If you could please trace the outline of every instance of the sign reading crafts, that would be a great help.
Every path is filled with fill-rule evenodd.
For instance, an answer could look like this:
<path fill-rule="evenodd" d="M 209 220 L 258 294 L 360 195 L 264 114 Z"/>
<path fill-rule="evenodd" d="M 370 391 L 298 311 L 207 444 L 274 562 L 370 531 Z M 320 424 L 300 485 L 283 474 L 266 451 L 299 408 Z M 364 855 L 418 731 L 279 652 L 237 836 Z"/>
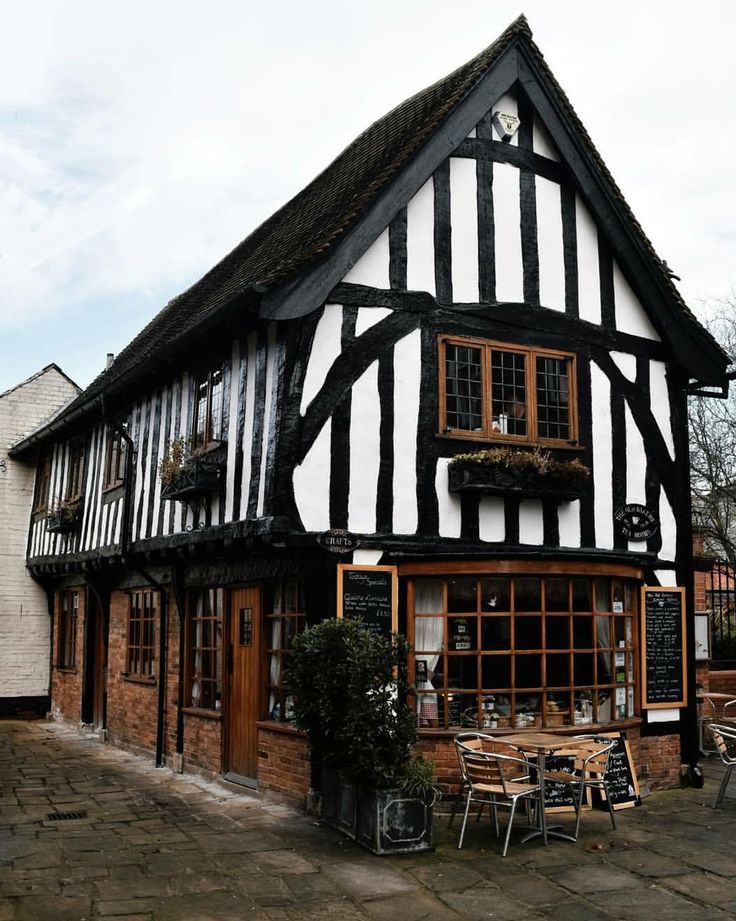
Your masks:
<path fill-rule="evenodd" d="M 338 564 L 337 587 L 337 617 L 360 618 L 368 629 L 377 634 L 386 636 L 397 630 L 397 605 L 398 591 L 396 566 L 374 566 Z"/>

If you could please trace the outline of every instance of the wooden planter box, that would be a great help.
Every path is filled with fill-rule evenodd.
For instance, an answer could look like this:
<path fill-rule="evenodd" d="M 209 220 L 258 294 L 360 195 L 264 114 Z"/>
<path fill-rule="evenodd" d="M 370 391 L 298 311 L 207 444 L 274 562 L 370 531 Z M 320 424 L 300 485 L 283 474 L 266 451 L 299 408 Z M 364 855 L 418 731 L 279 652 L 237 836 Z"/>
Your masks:
<path fill-rule="evenodd" d="M 450 492 L 460 493 L 465 492 L 484 494 L 515 495 L 526 498 L 553 498 L 561 501 L 577 499 L 585 494 L 587 484 L 559 474 L 544 473 L 533 469 L 470 461 L 459 461 L 451 464 L 448 469 Z"/>
<path fill-rule="evenodd" d="M 48 513 L 46 520 L 46 530 L 50 533 L 69 533 L 75 530 L 81 522 L 82 514 L 82 508 L 81 501 L 72 506 L 67 506 L 62 509 L 56 509 Z"/>
<path fill-rule="evenodd" d="M 161 495 L 162 500 L 186 500 L 207 495 L 221 490 L 224 482 L 224 464 L 217 461 L 197 458 L 191 458 L 172 478 L 171 482 L 162 486 Z"/>
<path fill-rule="evenodd" d="M 322 785 L 322 821 L 329 826 L 337 829 L 376 855 L 410 853 L 432 849 L 433 808 L 421 799 L 406 796 L 401 790 L 373 790 L 360 788 L 333 769 L 323 768 L 321 773 Z"/>

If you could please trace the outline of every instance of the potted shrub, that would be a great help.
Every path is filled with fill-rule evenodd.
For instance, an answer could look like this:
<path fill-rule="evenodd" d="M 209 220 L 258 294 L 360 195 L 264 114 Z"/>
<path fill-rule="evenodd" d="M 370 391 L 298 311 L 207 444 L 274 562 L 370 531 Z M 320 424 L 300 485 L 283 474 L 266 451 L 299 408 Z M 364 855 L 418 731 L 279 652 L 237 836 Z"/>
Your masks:
<path fill-rule="evenodd" d="M 456 455 L 449 463 L 449 487 L 451 492 L 473 492 L 505 494 L 518 494 L 528 497 L 546 497 L 568 500 L 580 497 L 585 491 L 590 474 L 589 469 L 577 458 L 558 460 L 548 452 L 537 448 L 532 450 L 501 446 L 475 452 Z"/>
<path fill-rule="evenodd" d="M 319 766 L 322 791 L 322 818 L 377 854 L 424 850 L 431 847 L 432 807 L 437 792 L 432 783 L 433 766 L 412 751 L 416 738 L 416 718 L 406 699 L 409 689 L 406 674 L 407 641 L 401 636 L 381 637 L 365 628 L 358 619 L 328 620 L 308 629 L 295 639 L 285 678 L 290 693 L 294 696 L 295 724 L 307 733 L 314 762 Z"/>

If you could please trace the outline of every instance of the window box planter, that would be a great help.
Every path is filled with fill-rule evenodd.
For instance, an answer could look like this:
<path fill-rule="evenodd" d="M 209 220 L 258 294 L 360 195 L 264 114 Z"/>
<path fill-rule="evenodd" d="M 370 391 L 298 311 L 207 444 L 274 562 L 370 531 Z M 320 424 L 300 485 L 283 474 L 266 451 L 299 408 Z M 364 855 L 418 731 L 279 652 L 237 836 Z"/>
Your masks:
<path fill-rule="evenodd" d="M 510 448 L 495 448 L 473 454 L 457 455 L 450 463 L 448 470 L 450 492 L 507 495 L 518 495 L 525 498 L 553 498 L 562 502 L 577 499 L 586 493 L 590 472 L 578 459 L 558 461 L 545 452 L 521 450 Z"/>
<path fill-rule="evenodd" d="M 161 496 L 162 500 L 187 500 L 204 496 L 220 491 L 224 483 L 224 464 L 210 458 L 191 457 L 175 472 L 171 473 L 168 482 L 162 485 Z"/>
<path fill-rule="evenodd" d="M 79 499 L 72 502 L 66 502 L 56 508 L 49 511 L 46 518 L 46 530 L 50 533 L 69 533 L 75 530 L 80 525 L 82 517 L 82 501 Z"/>
<path fill-rule="evenodd" d="M 337 829 L 376 855 L 412 853 L 432 849 L 432 829 L 433 809 L 431 804 L 420 798 L 411 796 L 399 789 L 378 790 L 361 788 L 335 770 L 323 768 L 321 773 L 322 783 L 322 821 L 329 826 Z"/>

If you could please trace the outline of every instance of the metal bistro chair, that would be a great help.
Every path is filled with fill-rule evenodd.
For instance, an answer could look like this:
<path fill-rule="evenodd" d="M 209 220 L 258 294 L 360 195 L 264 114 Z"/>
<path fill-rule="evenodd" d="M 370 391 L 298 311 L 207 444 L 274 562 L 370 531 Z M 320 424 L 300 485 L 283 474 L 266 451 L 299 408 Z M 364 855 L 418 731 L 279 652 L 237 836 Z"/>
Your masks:
<path fill-rule="evenodd" d="M 506 857 L 517 801 L 522 800 L 528 803 L 535 800 L 539 804 L 540 794 L 539 782 L 530 782 L 530 774 L 534 766 L 524 758 L 501 753 L 497 751 L 484 751 L 464 746 L 460 744 L 457 748 L 463 764 L 463 773 L 467 780 L 468 785 L 463 823 L 458 844 L 458 850 L 462 847 L 469 810 L 472 802 L 489 803 L 495 813 L 497 807 L 510 807 L 510 813 L 503 846 L 502 857 Z M 498 824 L 496 819 L 496 832 L 498 835 Z"/>
<path fill-rule="evenodd" d="M 615 740 L 595 735 L 582 735 L 571 738 L 570 754 L 574 754 L 575 759 L 572 772 L 560 771 L 547 771 L 544 780 L 565 784 L 571 787 L 575 802 L 576 821 L 574 835 L 576 841 L 578 837 L 583 803 L 586 791 L 590 789 L 597 789 L 601 791 L 607 805 L 613 830 L 616 827 L 613 806 L 608 788 L 607 775 L 610 753 L 615 745 Z"/>
<path fill-rule="evenodd" d="M 454 738 L 454 742 L 460 770 L 461 780 L 459 795 L 460 799 L 453 802 L 448 827 L 452 827 L 456 815 L 458 802 L 465 796 L 469 788 L 469 782 L 466 774 L 464 762 L 461 753 L 461 749 L 482 750 L 485 744 L 490 746 L 494 740 L 493 736 L 478 731 L 467 731 L 457 734 Z M 478 811 L 476 821 L 480 820 L 485 803 L 481 800 Z"/>
<path fill-rule="evenodd" d="M 712 723 L 708 725 L 720 757 L 724 764 L 726 769 L 713 805 L 714 810 L 719 806 L 723 798 L 736 762 L 736 756 L 728 750 L 736 744 L 736 727 Z"/>

